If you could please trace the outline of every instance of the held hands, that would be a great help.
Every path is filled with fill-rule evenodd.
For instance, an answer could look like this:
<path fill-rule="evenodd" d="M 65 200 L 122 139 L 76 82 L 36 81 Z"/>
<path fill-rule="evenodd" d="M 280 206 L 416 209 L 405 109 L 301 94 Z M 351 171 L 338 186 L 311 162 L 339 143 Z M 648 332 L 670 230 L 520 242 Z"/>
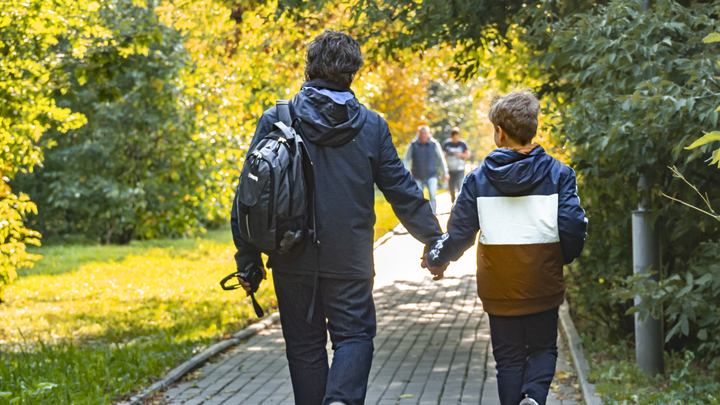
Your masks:
<path fill-rule="evenodd" d="M 444 277 L 444 273 L 448 266 L 449 262 L 444 264 L 440 266 L 430 266 L 427 260 L 427 255 L 422 257 L 421 267 L 428 269 L 433 276 L 433 280 L 439 280 Z"/>

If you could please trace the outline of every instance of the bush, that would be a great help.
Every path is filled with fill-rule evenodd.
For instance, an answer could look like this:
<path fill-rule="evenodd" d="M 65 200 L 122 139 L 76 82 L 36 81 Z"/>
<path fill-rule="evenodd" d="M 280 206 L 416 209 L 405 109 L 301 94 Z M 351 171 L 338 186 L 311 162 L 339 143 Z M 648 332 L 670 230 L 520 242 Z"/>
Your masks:
<path fill-rule="evenodd" d="M 87 116 L 88 124 L 65 134 L 50 130 L 45 136 L 45 160 L 43 168 L 21 176 L 13 183 L 14 187 L 30 194 L 38 204 L 40 213 L 32 218 L 34 227 L 47 235 L 81 233 L 107 243 L 128 243 L 132 238 L 173 237 L 190 235 L 217 218 L 226 216 L 226 207 L 220 203 L 222 191 L 232 187 L 222 169 L 225 164 L 224 142 L 210 141 L 195 122 L 196 110 L 188 107 L 190 90 L 184 83 L 184 70 L 191 66 L 181 33 L 160 23 L 152 7 L 141 7 L 129 0 L 104 4 L 99 10 L 102 26 L 117 39 L 90 50 L 81 58 L 69 58 L 64 65 L 66 73 L 71 77 L 69 88 L 55 91 L 57 104 Z M 128 55 L 128 47 L 137 51 Z"/>
<path fill-rule="evenodd" d="M 672 1 L 657 1 L 645 12 L 641 1 L 617 0 L 590 12 L 558 19 L 555 1 L 544 1 L 534 16 L 534 25 L 525 37 L 539 52 L 538 62 L 549 78 L 543 89 L 553 94 L 561 105 L 561 120 L 557 128 L 564 147 L 570 151 L 570 164 L 577 171 L 581 201 L 589 219 L 589 230 L 584 253 L 569 274 L 569 297 L 579 315 L 610 328 L 616 341 L 632 331 L 632 318 L 624 314 L 631 305 L 626 294 L 616 294 L 617 287 L 625 285 L 632 273 L 631 210 L 636 209 L 641 198 L 648 198 L 660 238 L 664 278 L 676 277 L 686 281 L 687 275 L 712 264 L 701 260 L 712 255 L 694 258 L 696 245 L 720 238 L 720 222 L 698 212 L 692 212 L 660 195 L 660 191 L 694 204 L 700 200 L 694 191 L 674 180 L 667 166 L 676 166 L 714 201 L 720 198 L 720 178 L 709 173 L 703 159 L 710 146 L 695 149 L 689 156 L 684 149 L 705 130 L 717 127 L 718 117 L 716 96 L 720 89 L 715 77 L 718 66 L 717 48 L 709 48 L 702 40 L 719 26 L 717 4 L 694 4 L 688 8 Z M 641 174 L 654 185 L 647 195 L 640 195 L 636 185 Z M 666 313 L 669 321 L 680 320 L 670 307 Z M 669 348 L 678 347 L 685 342 L 673 341 Z"/>

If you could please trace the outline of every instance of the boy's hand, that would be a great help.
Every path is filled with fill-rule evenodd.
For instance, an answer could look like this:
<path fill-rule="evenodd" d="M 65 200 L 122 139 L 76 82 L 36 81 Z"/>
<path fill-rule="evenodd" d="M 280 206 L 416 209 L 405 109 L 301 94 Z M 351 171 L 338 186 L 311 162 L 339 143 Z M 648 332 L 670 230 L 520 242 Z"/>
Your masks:
<path fill-rule="evenodd" d="M 422 258 L 421 267 L 429 270 L 433 276 L 433 280 L 439 280 L 444 277 L 444 273 L 448 266 L 449 266 L 449 262 L 443 265 L 439 266 L 430 266 L 427 261 L 427 254 Z"/>

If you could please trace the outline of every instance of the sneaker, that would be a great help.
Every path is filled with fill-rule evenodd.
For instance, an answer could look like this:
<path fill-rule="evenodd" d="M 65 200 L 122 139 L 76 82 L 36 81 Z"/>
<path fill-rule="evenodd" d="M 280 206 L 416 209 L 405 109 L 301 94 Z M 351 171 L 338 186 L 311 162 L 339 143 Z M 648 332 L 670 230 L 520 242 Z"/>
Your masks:
<path fill-rule="evenodd" d="M 519 405 L 539 405 L 534 399 L 527 397 L 521 401 Z"/>

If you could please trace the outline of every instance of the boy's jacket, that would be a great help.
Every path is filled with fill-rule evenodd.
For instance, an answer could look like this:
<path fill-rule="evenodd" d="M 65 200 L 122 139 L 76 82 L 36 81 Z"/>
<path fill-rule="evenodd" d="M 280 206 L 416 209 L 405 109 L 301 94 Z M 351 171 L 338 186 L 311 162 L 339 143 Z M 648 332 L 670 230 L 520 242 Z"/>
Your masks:
<path fill-rule="evenodd" d="M 428 256 L 429 263 L 435 266 L 458 259 L 474 242 L 477 232 L 481 231 L 478 248 L 477 269 L 478 294 L 486 312 L 493 315 L 516 316 L 540 312 L 559 306 L 564 300 L 565 285 L 562 266 L 571 262 L 582 252 L 588 222 L 577 195 L 576 177 L 573 170 L 550 156 L 537 144 L 534 148 L 521 151 L 506 149 L 496 149 L 488 155 L 483 165 L 467 176 L 448 223 L 448 231 L 434 246 Z"/>

